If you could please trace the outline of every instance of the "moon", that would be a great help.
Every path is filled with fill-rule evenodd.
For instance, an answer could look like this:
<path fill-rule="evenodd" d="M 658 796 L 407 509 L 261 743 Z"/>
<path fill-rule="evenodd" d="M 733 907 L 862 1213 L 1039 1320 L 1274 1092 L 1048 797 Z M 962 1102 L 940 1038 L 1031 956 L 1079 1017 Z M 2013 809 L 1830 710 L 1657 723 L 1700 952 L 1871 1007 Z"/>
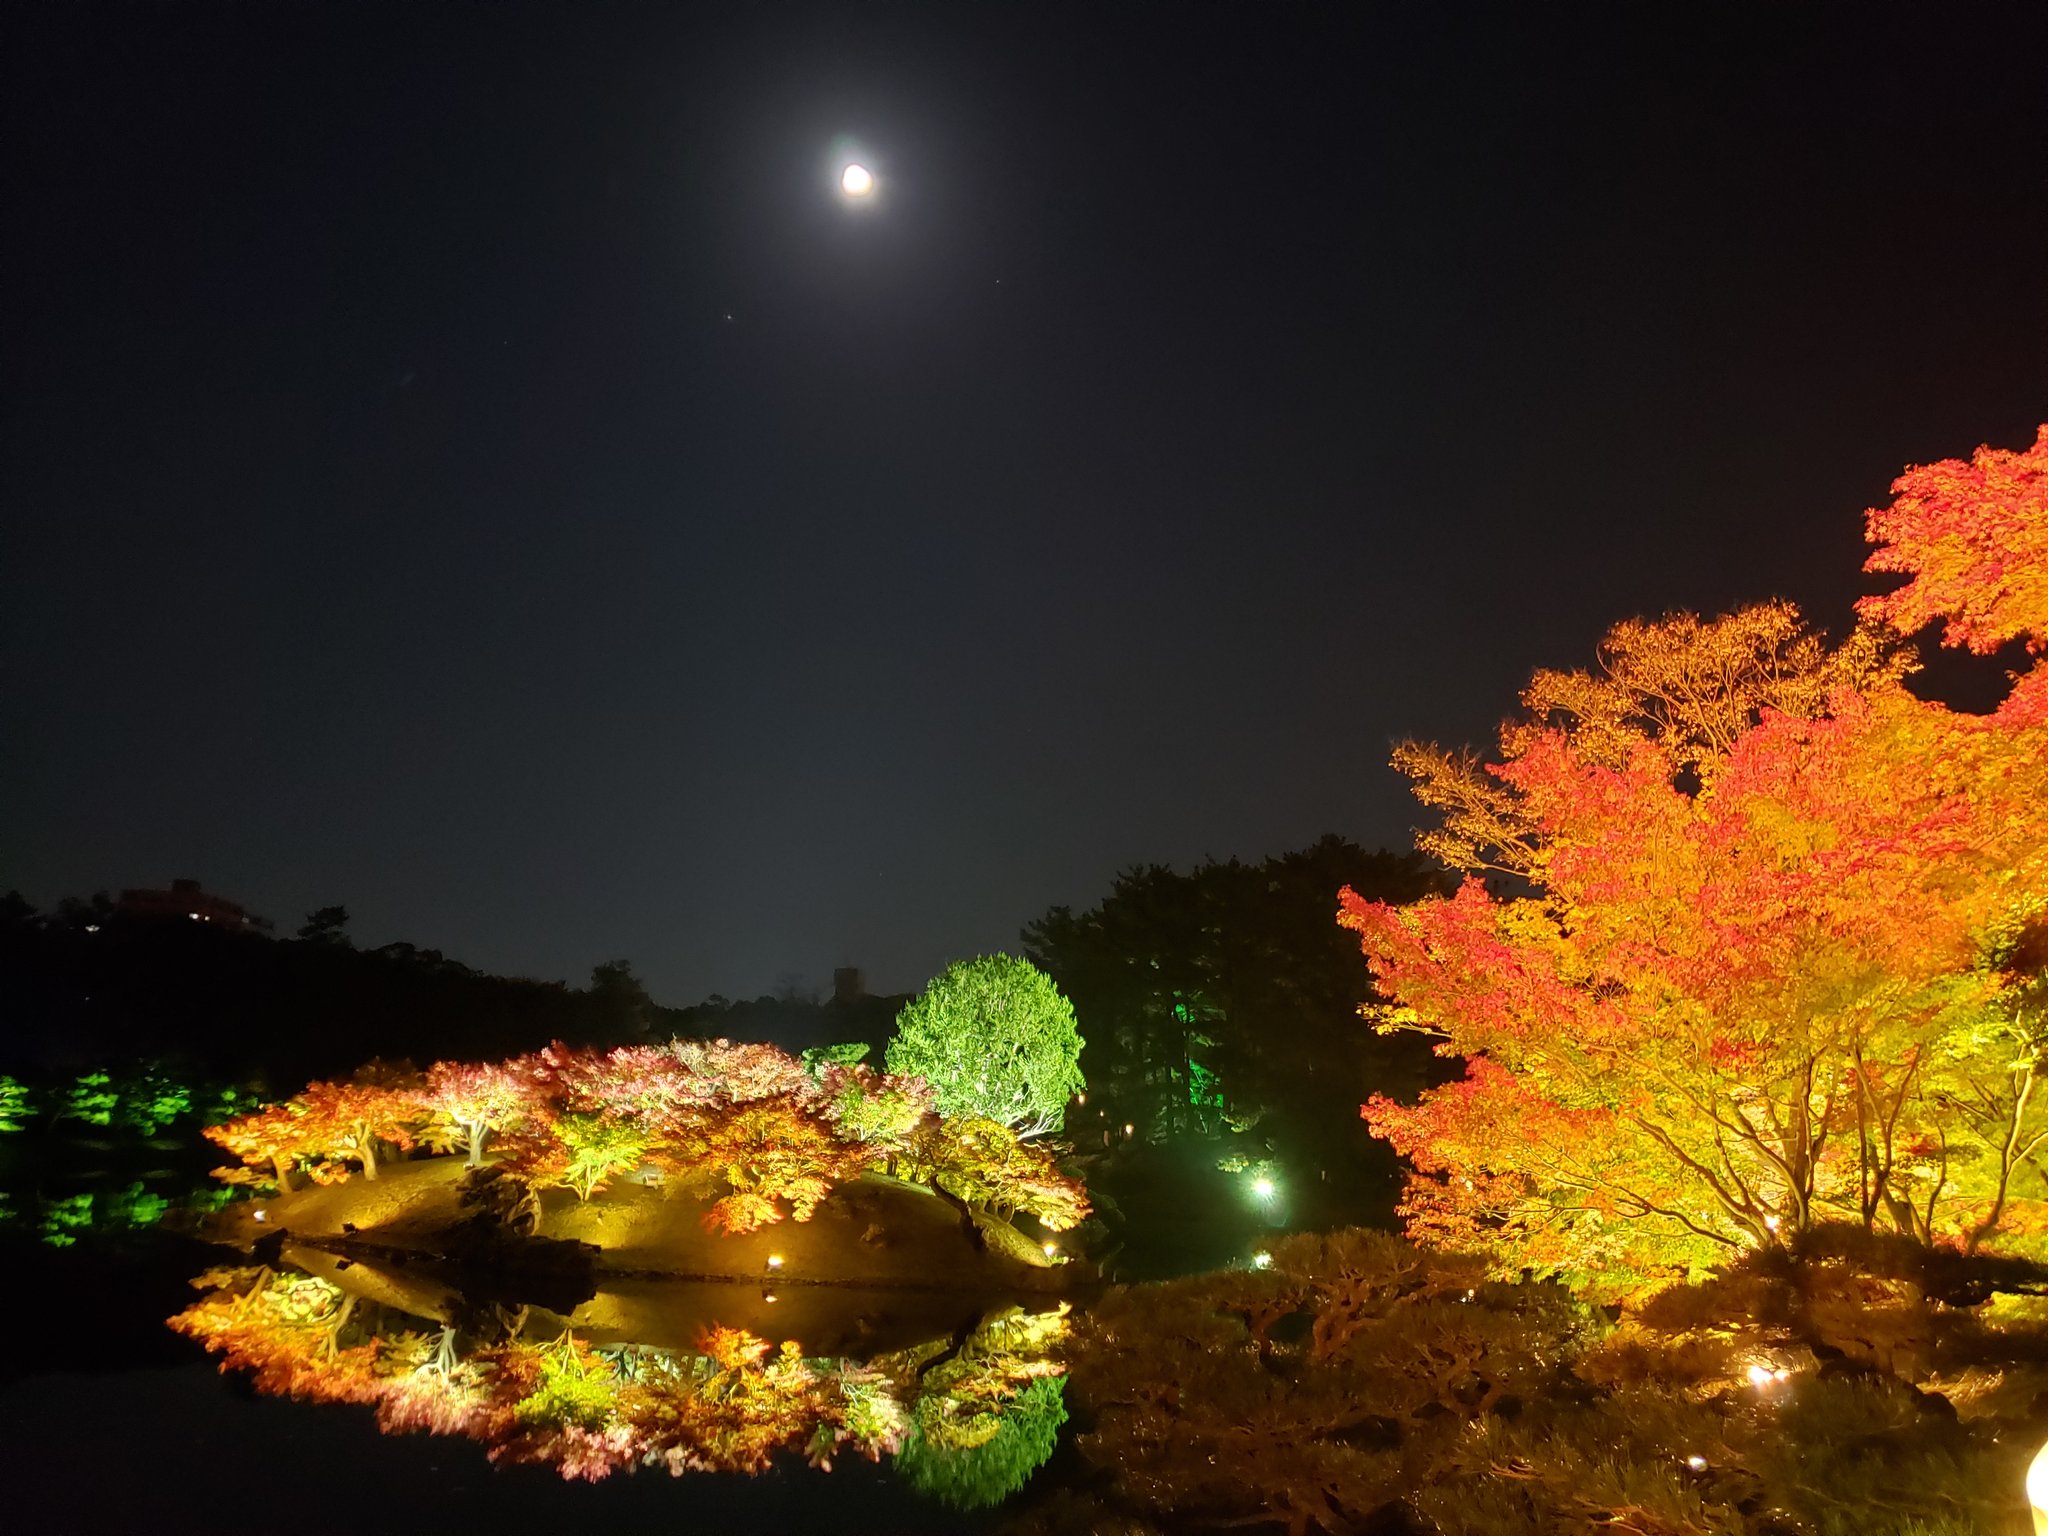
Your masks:
<path fill-rule="evenodd" d="M 844 168 L 840 181 L 843 192 L 851 197 L 865 197 L 872 193 L 874 186 L 874 178 L 868 169 L 859 163 L 850 163 Z"/>

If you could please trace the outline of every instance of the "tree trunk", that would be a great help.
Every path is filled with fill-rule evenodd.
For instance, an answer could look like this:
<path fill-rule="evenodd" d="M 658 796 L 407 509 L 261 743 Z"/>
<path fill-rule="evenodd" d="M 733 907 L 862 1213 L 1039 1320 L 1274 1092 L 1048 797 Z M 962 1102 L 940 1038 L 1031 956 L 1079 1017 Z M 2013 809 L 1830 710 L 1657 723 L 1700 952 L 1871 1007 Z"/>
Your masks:
<path fill-rule="evenodd" d="M 973 1247 L 978 1251 L 986 1250 L 986 1236 L 973 1218 L 972 1210 L 966 1201 L 942 1187 L 937 1176 L 933 1175 L 927 1181 L 928 1186 L 937 1196 L 957 1210 L 964 1231 Z"/>
<path fill-rule="evenodd" d="M 1984 1239 L 1999 1226 L 2009 1194 L 2012 1176 L 2018 1161 L 2029 1154 L 2040 1138 L 2036 1138 L 2023 1152 L 2019 1146 L 2024 1120 L 2035 1082 L 2035 1068 L 2030 1064 L 2021 1069 L 2008 1122 L 2008 1131 L 2000 1148 L 2000 1168 L 1994 1203 L 1989 1212 L 1973 1229 L 1967 1239 L 1964 1250 L 1967 1255 L 1974 1255 Z"/>

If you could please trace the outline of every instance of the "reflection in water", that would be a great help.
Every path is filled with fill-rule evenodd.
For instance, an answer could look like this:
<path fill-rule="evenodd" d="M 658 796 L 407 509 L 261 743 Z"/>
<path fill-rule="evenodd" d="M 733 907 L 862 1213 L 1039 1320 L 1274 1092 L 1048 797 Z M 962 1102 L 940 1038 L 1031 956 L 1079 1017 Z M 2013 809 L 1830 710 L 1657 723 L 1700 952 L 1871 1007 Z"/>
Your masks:
<path fill-rule="evenodd" d="M 209 1293 L 169 1323 L 222 1357 L 222 1368 L 249 1371 L 259 1391 L 311 1401 L 370 1404 L 383 1431 L 462 1434 L 487 1446 L 493 1462 L 548 1464 L 567 1478 L 592 1479 L 643 1466 L 669 1470 L 762 1472 L 779 1453 L 796 1452 L 823 1469 L 838 1455 L 893 1456 L 915 1486 L 963 1508 L 993 1503 L 1015 1491 L 1049 1455 L 1065 1414 L 1053 1348 L 1067 1331 L 1066 1308 L 1034 1315 L 1013 1307 L 986 1316 L 955 1334 L 859 1359 L 806 1357 L 796 1340 L 777 1344 L 746 1329 L 710 1322 L 697 1329 L 693 1351 L 631 1342 L 594 1343 L 568 1320 L 538 1308 L 468 1303 L 442 1292 L 431 1316 L 402 1309 L 385 1298 L 417 1295 L 408 1278 L 351 1265 L 344 1283 L 283 1265 L 216 1269 L 193 1283 Z"/>
<path fill-rule="evenodd" d="M 972 1413 L 966 1424 L 955 1423 L 948 1397 L 928 1392 L 921 1399 L 897 1456 L 897 1467 L 916 1488 L 958 1508 L 978 1508 L 996 1505 L 1017 1491 L 1050 1456 L 1067 1416 L 1063 1399 L 1065 1380 L 1063 1376 L 1038 1376 L 1006 1400 Z M 926 1406 L 933 1406 L 931 1418 L 940 1422 L 927 1422 Z"/>
<path fill-rule="evenodd" d="M 103 1179 L 96 1186 L 53 1192 L 30 1177 L 0 1189 L 0 1232 L 25 1231 L 52 1248 L 69 1248 L 88 1237 L 120 1237 L 152 1228 L 173 1211 L 200 1213 L 221 1207 L 235 1193 L 212 1185 L 196 1187 L 181 1183 L 176 1171 L 152 1172 L 148 1178 Z"/>

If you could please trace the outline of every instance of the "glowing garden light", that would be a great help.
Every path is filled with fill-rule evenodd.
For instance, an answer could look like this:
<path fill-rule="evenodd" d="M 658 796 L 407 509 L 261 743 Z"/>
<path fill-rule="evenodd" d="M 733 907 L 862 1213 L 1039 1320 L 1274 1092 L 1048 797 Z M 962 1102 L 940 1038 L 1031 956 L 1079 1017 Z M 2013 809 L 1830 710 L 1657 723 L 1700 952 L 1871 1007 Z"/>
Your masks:
<path fill-rule="evenodd" d="M 848 197 L 863 198 L 871 195 L 874 189 L 874 177 L 866 167 L 858 163 L 851 163 L 844 168 L 840 180 L 842 190 Z"/>
<path fill-rule="evenodd" d="M 2024 1482 L 2033 1517 L 2033 1526 L 2036 1536 L 2048 1536 L 2048 1445 L 2044 1445 L 2031 1462 Z"/>
<path fill-rule="evenodd" d="M 1261 1176 L 1254 1180 L 1251 1187 L 1254 1195 L 1262 1201 L 1271 1200 L 1276 1193 L 1276 1186 L 1270 1178 Z"/>
<path fill-rule="evenodd" d="M 783 1263 L 783 1257 L 778 1254 L 770 1254 L 766 1260 L 766 1266 L 772 1270 L 779 1269 Z"/>
<path fill-rule="evenodd" d="M 1050 1259 L 1056 1255 L 1058 1251 L 1056 1244 L 1050 1242 L 1042 1243 L 1042 1250 L 1045 1256 Z"/>
<path fill-rule="evenodd" d="M 1703 1456 L 1693 1454 L 1686 1457 L 1686 1465 L 1692 1471 L 1697 1472 L 1705 1470 L 1708 1464 Z"/>
<path fill-rule="evenodd" d="M 1261 1250 L 1254 1253 L 1251 1258 L 1252 1267 L 1256 1270 L 1268 1270 L 1272 1264 L 1272 1254 L 1267 1251 Z"/>

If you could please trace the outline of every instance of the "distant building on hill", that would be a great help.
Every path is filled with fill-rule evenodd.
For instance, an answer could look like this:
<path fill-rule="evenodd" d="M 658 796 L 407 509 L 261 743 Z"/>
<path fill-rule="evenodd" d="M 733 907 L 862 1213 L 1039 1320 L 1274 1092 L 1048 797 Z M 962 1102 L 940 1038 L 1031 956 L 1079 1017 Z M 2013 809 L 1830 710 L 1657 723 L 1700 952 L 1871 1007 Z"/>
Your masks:
<path fill-rule="evenodd" d="M 838 967 L 833 973 L 833 1002 L 843 1004 L 856 1002 L 867 995 L 863 972 L 859 967 Z"/>
<path fill-rule="evenodd" d="M 269 925 L 236 903 L 204 890 L 196 879 L 174 879 L 169 889 L 128 889 L 121 892 L 115 905 L 117 911 L 133 915 L 199 921 L 238 931 L 265 929 Z"/>

